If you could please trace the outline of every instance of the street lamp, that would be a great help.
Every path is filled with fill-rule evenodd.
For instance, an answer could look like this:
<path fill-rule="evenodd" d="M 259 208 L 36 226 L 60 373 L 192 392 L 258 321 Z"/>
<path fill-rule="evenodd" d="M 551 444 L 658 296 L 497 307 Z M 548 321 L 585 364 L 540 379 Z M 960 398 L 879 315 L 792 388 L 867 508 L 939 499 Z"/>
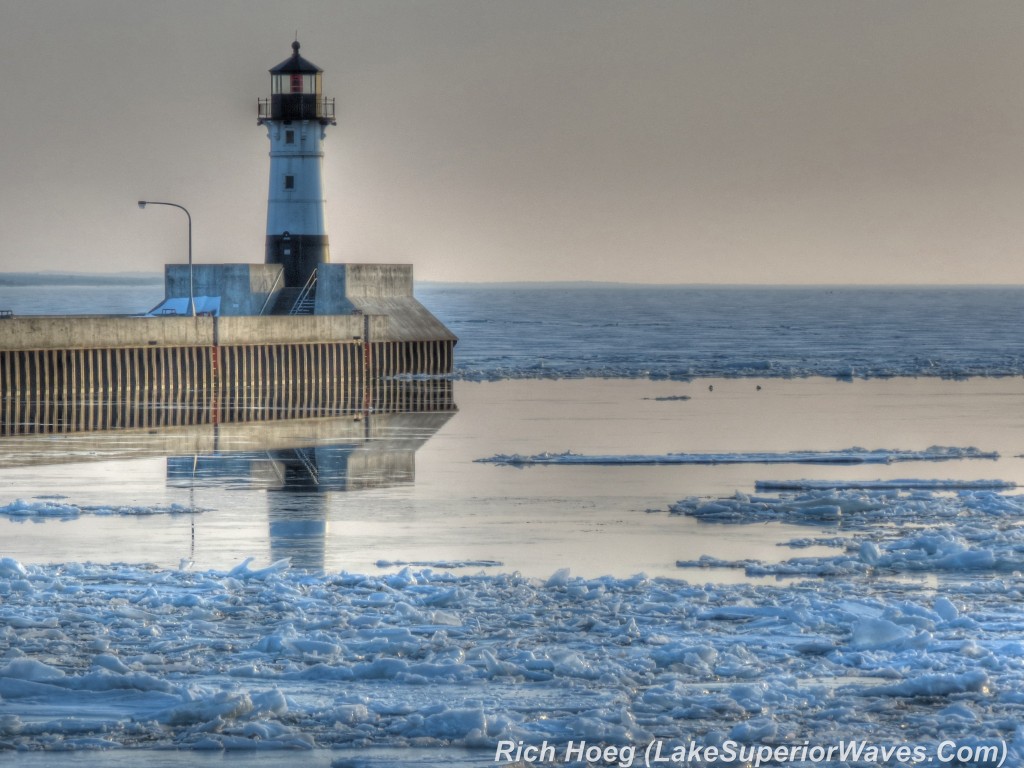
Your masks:
<path fill-rule="evenodd" d="M 139 208 L 143 209 L 148 205 L 161 205 L 174 207 L 183 211 L 188 219 L 188 253 L 189 275 L 189 316 L 195 317 L 193 265 L 192 248 L 192 224 L 191 217 L 188 210 L 184 206 L 177 204 L 168 202 L 150 201 L 140 200 L 138 203 Z"/>

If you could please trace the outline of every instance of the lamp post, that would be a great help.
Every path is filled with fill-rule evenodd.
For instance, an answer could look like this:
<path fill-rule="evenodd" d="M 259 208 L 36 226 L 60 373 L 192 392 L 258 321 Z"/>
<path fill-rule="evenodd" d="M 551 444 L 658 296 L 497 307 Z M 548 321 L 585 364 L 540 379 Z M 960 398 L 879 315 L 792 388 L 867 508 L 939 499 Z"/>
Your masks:
<path fill-rule="evenodd" d="M 165 202 L 141 200 L 137 202 L 140 209 L 144 209 L 148 205 L 161 205 L 174 207 L 183 211 L 187 217 L 188 221 L 188 253 L 189 275 L 189 316 L 195 317 L 193 265 L 192 248 L 192 223 L 189 211 L 183 206 L 175 203 Z"/>

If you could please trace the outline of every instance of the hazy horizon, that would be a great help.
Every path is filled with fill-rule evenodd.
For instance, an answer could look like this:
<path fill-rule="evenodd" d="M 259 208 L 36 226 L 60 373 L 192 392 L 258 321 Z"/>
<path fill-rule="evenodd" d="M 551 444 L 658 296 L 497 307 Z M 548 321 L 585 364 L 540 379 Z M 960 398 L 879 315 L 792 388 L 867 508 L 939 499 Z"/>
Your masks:
<path fill-rule="evenodd" d="M 269 95 L 268 69 L 288 57 L 297 31 L 303 55 L 324 70 L 324 93 L 337 100 L 338 125 L 327 129 L 324 164 L 332 261 L 412 262 L 418 281 L 447 283 L 574 282 L 691 285 L 1024 285 L 1024 94 L 1023 3 L 1003 1 L 906 0 L 897 4 L 831 0 L 645 0 L 626 4 L 612 0 L 368 0 L 337 2 L 94 0 L 0 0 L 0 54 L 8 71 L 0 86 L 9 117 L 0 151 L 1 271 L 155 272 L 186 257 L 185 223 L 180 211 L 136 208 L 138 198 L 179 202 L 193 213 L 195 262 L 263 262 L 269 143 L 256 121 L 256 99 Z"/>

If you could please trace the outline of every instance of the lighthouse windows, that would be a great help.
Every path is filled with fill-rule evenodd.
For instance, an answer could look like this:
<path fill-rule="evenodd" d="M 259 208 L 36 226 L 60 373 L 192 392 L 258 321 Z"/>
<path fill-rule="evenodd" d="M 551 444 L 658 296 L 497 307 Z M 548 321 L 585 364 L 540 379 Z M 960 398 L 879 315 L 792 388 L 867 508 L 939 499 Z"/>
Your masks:
<path fill-rule="evenodd" d="M 294 183 L 295 179 L 294 175 L 287 175 L 284 177 L 285 183 L 285 189 L 294 189 L 295 184 Z"/>
<path fill-rule="evenodd" d="M 295 144 L 295 130 L 285 130 L 285 144 Z"/>
<path fill-rule="evenodd" d="M 272 94 L 320 94 L 320 73 L 278 73 L 272 75 L 271 82 Z"/>

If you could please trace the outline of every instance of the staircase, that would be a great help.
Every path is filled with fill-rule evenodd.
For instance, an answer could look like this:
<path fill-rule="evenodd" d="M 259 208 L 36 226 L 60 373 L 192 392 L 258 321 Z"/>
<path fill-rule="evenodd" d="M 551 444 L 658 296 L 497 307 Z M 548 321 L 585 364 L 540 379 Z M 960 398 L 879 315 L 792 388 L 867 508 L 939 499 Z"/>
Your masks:
<path fill-rule="evenodd" d="M 316 272 L 314 271 L 305 285 L 300 288 L 285 288 L 280 290 L 271 311 L 272 315 L 315 315 L 316 283 Z"/>
<path fill-rule="evenodd" d="M 315 292 L 301 294 L 287 314 L 294 315 L 310 315 L 314 314 L 315 306 Z"/>
<path fill-rule="evenodd" d="M 310 315 L 314 314 L 315 306 L 316 290 L 317 272 L 315 269 L 311 274 L 305 285 L 300 291 L 297 298 L 288 313 L 290 315 Z"/>

